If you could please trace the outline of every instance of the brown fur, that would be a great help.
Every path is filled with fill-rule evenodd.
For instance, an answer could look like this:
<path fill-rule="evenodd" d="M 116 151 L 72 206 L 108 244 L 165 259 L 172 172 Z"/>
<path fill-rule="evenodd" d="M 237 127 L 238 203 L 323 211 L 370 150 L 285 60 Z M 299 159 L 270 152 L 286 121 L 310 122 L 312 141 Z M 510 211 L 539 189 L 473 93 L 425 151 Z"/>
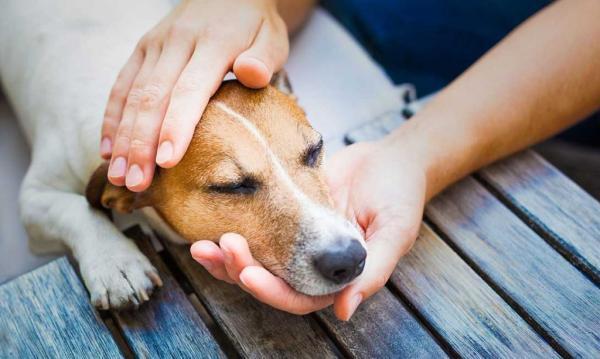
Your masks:
<path fill-rule="evenodd" d="M 292 96 L 283 93 L 271 86 L 260 90 L 253 90 L 243 87 L 234 80 L 223 84 L 209 104 L 197 127 L 188 151 L 180 163 L 173 168 L 161 171 L 147 191 L 138 195 L 124 189 L 113 186 L 97 177 L 106 178 L 106 167 L 99 168 L 90 181 L 87 192 L 90 203 L 125 212 L 144 206 L 152 206 L 175 231 L 191 242 L 206 239 L 216 241 L 226 232 L 240 233 L 247 238 L 253 255 L 275 273 L 282 271 L 291 258 L 298 232 L 300 209 L 289 190 L 274 176 L 272 167 L 263 147 L 250 132 L 228 114 L 214 104 L 213 100 L 220 101 L 253 123 L 260 132 L 295 184 L 314 201 L 328 206 L 329 198 L 320 167 L 311 168 L 304 165 L 302 159 L 308 146 L 318 141 L 320 136 L 309 124 L 304 113 Z M 257 194 L 247 195 L 216 193 L 210 190 L 211 185 L 235 182 L 246 175 L 261 183 Z"/>

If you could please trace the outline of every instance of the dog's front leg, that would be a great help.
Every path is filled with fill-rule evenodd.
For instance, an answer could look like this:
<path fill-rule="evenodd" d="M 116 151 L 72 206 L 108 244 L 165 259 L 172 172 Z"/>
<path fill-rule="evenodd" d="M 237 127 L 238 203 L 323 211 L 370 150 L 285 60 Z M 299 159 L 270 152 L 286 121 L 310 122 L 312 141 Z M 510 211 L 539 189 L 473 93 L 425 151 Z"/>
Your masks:
<path fill-rule="evenodd" d="M 90 207 L 84 196 L 71 192 L 48 187 L 35 181 L 31 169 L 21 190 L 21 216 L 32 241 L 61 241 L 68 247 L 79 264 L 82 277 L 90 293 L 92 303 L 102 309 L 120 309 L 138 305 L 146 301 L 154 288 L 162 284 L 156 270 L 131 239 L 124 236 L 104 214 Z"/>

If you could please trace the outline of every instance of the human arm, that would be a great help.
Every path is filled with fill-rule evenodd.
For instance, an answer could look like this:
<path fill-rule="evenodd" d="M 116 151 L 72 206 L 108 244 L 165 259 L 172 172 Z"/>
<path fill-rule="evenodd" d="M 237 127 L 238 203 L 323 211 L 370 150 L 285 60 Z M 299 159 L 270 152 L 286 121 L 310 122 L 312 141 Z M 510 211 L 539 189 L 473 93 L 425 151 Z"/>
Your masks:
<path fill-rule="evenodd" d="M 424 109 L 390 135 L 380 141 L 349 146 L 334 156 L 328 164 L 329 182 L 334 200 L 340 210 L 364 228 L 367 241 L 367 263 L 361 276 L 332 299 L 337 318 L 348 320 L 360 302 L 382 288 L 403 255 L 411 248 L 418 232 L 425 203 L 450 184 L 485 165 L 544 139 L 573 124 L 599 107 L 600 100 L 600 23 L 597 16 L 600 12 L 600 2 L 595 0 L 561 0 L 547 7 L 515 30 L 451 84 L 440 92 Z M 212 269 L 221 268 L 225 274 L 229 266 L 238 266 L 230 279 L 262 301 L 291 312 L 317 310 L 328 303 L 319 299 L 311 303 L 307 298 L 285 286 L 273 287 L 266 285 L 275 279 L 269 272 L 259 270 L 250 262 L 224 263 L 215 255 Z M 234 258 L 251 255 L 241 245 L 233 246 Z M 201 243 L 192 248 L 193 257 L 203 259 L 205 254 Z"/>

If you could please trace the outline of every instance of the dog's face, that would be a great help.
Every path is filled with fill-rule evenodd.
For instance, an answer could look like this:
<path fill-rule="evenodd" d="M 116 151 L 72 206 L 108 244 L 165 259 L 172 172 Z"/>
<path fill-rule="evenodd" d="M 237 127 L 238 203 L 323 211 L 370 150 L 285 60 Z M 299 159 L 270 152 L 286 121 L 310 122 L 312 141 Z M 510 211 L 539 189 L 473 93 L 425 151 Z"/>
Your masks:
<path fill-rule="evenodd" d="M 253 256 L 268 269 L 285 280 L 297 290 L 310 295 L 320 295 L 335 292 L 357 276 L 362 270 L 366 254 L 359 231 L 349 222 L 333 210 L 322 170 L 322 137 L 309 124 L 303 112 L 293 98 L 271 87 L 261 90 L 248 90 L 234 81 L 224 84 L 210 102 L 196 130 L 189 148 L 181 163 L 171 169 L 159 171 L 149 190 L 139 195 L 107 185 L 100 195 L 100 202 L 105 206 L 126 211 L 144 206 L 151 206 L 174 231 L 190 242 L 206 239 L 216 241 L 226 232 L 238 233 L 247 238 Z"/>

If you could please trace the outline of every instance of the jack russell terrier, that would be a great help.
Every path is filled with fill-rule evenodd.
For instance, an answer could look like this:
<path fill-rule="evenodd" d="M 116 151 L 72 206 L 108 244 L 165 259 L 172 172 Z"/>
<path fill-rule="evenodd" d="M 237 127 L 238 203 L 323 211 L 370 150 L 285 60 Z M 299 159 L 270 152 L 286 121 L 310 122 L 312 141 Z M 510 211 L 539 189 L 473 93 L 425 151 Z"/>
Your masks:
<path fill-rule="evenodd" d="M 21 215 L 33 248 L 56 249 L 56 244 L 64 244 L 78 261 L 81 274 L 95 305 L 103 309 L 140 305 L 161 282 L 156 270 L 131 240 L 123 235 L 98 207 L 105 207 L 119 212 L 142 211 L 152 228 L 170 240 L 185 243 L 206 239 L 217 241 L 225 232 L 236 232 L 246 237 L 254 257 L 298 291 L 311 295 L 322 295 L 338 291 L 362 272 L 366 255 L 362 235 L 356 227 L 333 210 L 322 173 L 323 141 L 309 123 L 280 76 L 275 76 L 275 85 L 261 90 L 249 90 L 235 81 L 225 82 L 211 100 L 197 127 L 189 149 L 181 162 L 175 168 L 158 170 L 150 189 L 138 194 L 107 182 L 107 164 L 101 162 L 97 144 L 104 104 L 114 76 L 129 54 L 137 38 L 169 11 L 170 3 L 162 0 L 110 1 L 52 1 L 6 0 L 0 15 L 0 75 L 5 92 L 15 110 L 32 149 L 32 161 L 22 186 L 20 200 Z"/>

